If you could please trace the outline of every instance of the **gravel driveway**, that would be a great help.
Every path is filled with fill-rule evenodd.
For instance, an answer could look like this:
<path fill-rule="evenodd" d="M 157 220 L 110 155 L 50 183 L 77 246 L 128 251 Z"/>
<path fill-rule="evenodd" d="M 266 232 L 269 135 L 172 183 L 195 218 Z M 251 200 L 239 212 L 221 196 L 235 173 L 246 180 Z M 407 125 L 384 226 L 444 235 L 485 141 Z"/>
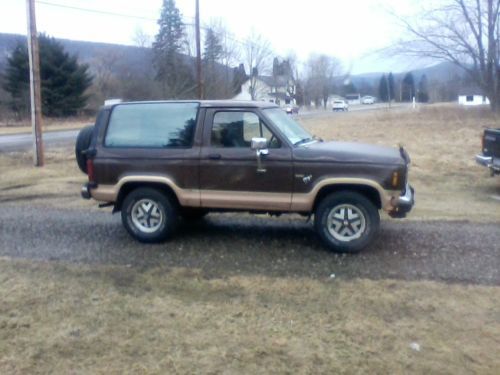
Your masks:
<path fill-rule="evenodd" d="M 200 267 L 207 277 L 223 277 L 239 274 L 278 276 L 302 276 L 327 279 L 333 273 L 338 278 L 390 278 L 410 280 L 422 279 L 452 282 L 500 285 L 500 225 L 459 222 L 382 221 L 381 234 L 373 245 L 358 255 L 340 255 L 332 253 L 323 248 L 312 228 L 312 224 L 297 216 L 274 218 L 248 215 L 214 214 L 198 224 L 182 224 L 176 237 L 162 245 L 144 245 L 131 240 L 121 225 L 119 215 L 112 216 L 109 211 L 67 210 L 1 204 L 0 209 L 0 256 L 97 264 L 119 264 L 142 268 L 155 266 L 170 267 Z"/>

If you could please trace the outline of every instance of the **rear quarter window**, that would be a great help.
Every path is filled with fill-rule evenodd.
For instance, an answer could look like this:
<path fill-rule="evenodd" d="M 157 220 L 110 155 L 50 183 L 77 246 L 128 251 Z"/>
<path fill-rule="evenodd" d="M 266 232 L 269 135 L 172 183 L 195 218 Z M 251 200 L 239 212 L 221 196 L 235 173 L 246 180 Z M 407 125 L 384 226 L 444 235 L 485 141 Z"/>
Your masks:
<path fill-rule="evenodd" d="M 118 105 L 112 111 L 104 143 L 108 147 L 139 147 L 162 148 L 191 147 L 193 140 L 199 104 L 195 103 L 139 103 L 137 104 Z"/>

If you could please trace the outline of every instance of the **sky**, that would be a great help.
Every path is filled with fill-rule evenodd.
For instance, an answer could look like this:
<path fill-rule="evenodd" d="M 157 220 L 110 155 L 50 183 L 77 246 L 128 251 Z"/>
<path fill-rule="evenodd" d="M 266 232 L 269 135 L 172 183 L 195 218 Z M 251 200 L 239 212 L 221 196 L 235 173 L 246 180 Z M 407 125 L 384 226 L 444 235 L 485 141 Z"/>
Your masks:
<path fill-rule="evenodd" d="M 237 40 L 243 40 L 252 30 L 267 38 L 278 55 L 284 56 L 292 50 L 302 62 L 312 53 L 323 53 L 337 57 L 342 61 L 345 70 L 354 74 L 387 71 L 404 71 L 418 66 L 421 62 L 381 55 L 376 52 L 393 43 L 402 35 L 403 29 L 389 13 L 393 12 L 399 16 L 411 16 L 415 11 L 415 0 L 309 0 L 303 1 L 281 0 L 253 0 L 249 1 L 229 0 L 200 0 L 201 25 L 207 25 L 219 19 L 234 35 Z M 135 31 L 139 29 L 154 37 L 158 29 L 156 22 L 163 0 L 36 0 L 37 30 L 58 38 L 125 44 L 132 44 Z M 0 32 L 26 34 L 26 0 L 0 0 Z M 176 0 L 185 22 L 194 22 L 195 0 Z M 87 12 L 69 7 L 98 10 L 103 13 Z M 108 12 L 130 16 L 124 17 L 108 14 Z M 57 4 L 65 7 L 50 5 Z"/>

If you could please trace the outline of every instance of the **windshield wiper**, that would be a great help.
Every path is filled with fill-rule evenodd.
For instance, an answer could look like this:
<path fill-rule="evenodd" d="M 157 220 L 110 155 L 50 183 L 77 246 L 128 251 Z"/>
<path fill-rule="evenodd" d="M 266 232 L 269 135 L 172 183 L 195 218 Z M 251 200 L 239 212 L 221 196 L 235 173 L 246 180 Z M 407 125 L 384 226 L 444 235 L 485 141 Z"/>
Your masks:
<path fill-rule="evenodd" d="M 302 144 L 306 143 L 310 141 L 314 141 L 314 139 L 310 137 L 306 137 L 308 138 L 304 138 L 299 141 L 295 142 L 294 145 L 294 146 L 298 146 Z"/>

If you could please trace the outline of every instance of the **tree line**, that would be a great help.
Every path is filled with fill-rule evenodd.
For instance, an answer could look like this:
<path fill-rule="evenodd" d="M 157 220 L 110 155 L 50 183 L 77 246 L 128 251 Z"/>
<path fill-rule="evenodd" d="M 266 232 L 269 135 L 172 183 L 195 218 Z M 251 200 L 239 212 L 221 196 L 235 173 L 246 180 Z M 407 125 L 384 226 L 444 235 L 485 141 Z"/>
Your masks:
<path fill-rule="evenodd" d="M 184 22 L 174 0 L 163 0 L 158 23 L 158 31 L 149 49 L 149 37 L 139 31 L 136 36 L 137 44 L 143 47 L 148 67 L 140 74 L 133 74 L 122 63 L 120 55 L 109 53 L 94 58 L 90 65 L 79 63 L 77 56 L 69 55 L 55 39 L 40 34 L 40 43 L 43 113 L 48 116 L 64 116 L 78 114 L 85 108 L 95 108 L 107 98 L 116 97 L 132 100 L 171 99 L 187 99 L 196 97 L 193 31 Z M 492 109 L 500 112 L 500 54 L 498 32 L 500 28 L 498 24 L 500 0 L 446 0 L 431 12 L 426 12 L 414 23 L 403 20 L 413 39 L 399 42 L 396 52 L 436 58 L 453 62 L 468 74 L 468 82 L 480 88 L 490 99 Z M 377 96 L 383 101 L 394 100 L 411 101 L 414 96 L 421 103 L 433 98 L 452 99 L 461 81 L 453 77 L 439 86 L 423 75 L 417 83 L 410 72 L 397 83 L 392 74 L 381 76 L 378 87 L 367 83 L 354 86 L 337 58 L 323 54 L 313 54 L 301 65 L 292 51 L 284 59 L 296 85 L 293 95 L 299 105 L 312 103 L 317 106 L 326 105 L 329 96 L 360 92 Z M 204 98 L 217 99 L 233 97 L 241 88 L 242 83 L 249 80 L 251 97 L 255 98 L 256 81 L 263 75 L 274 76 L 273 59 L 275 55 L 268 40 L 253 32 L 243 41 L 236 40 L 221 22 L 212 22 L 205 30 L 203 45 Z M 11 53 L 1 78 L 3 88 L 9 95 L 9 107 L 20 115 L 26 114 L 29 107 L 29 76 L 27 47 L 20 43 Z"/>

